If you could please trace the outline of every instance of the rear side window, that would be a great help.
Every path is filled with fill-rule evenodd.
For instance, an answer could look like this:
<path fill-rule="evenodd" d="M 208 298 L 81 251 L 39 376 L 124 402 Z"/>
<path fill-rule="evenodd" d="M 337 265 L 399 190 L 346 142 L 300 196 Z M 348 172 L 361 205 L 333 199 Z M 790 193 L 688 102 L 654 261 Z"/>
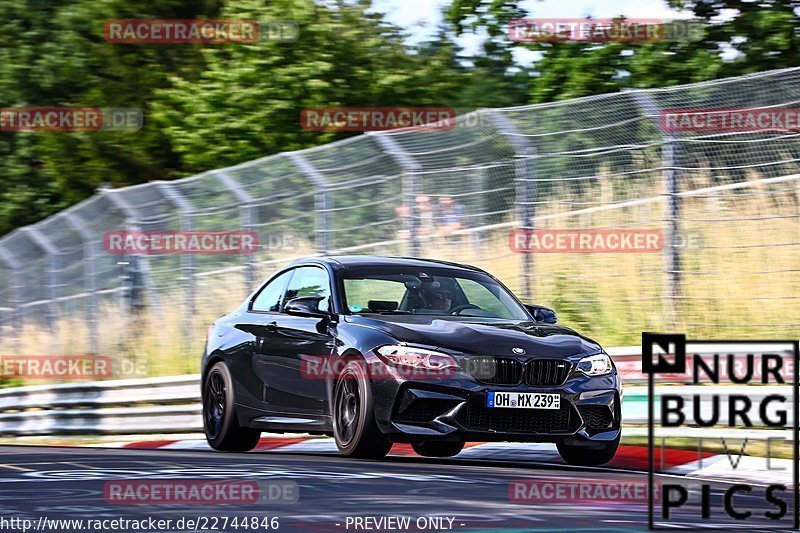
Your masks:
<path fill-rule="evenodd" d="M 320 310 L 325 311 L 329 311 L 330 288 L 328 275 L 326 271 L 320 268 L 312 267 L 300 267 L 295 270 L 287 288 L 283 304 L 295 298 L 320 296 L 323 297 L 319 305 Z"/>
<path fill-rule="evenodd" d="M 292 271 L 287 271 L 268 283 L 255 298 L 251 307 L 252 311 L 271 312 L 277 312 L 280 310 L 281 298 L 288 279 Z"/>

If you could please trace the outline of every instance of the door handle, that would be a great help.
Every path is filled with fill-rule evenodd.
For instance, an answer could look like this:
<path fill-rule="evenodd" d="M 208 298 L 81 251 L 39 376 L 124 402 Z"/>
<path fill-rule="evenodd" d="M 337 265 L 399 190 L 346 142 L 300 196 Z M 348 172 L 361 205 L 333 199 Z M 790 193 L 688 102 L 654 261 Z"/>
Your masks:
<path fill-rule="evenodd" d="M 269 331 L 275 331 L 277 328 L 277 323 L 278 322 L 274 321 L 267 324 L 266 324 L 265 328 Z"/>

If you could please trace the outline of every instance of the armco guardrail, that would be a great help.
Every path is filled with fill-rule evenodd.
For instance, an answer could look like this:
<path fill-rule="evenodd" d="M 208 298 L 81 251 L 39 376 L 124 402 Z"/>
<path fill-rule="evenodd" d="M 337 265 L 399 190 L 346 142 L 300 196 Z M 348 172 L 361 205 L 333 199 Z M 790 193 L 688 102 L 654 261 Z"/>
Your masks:
<path fill-rule="evenodd" d="M 199 374 L 130 380 L 121 380 L 73 384 L 41 385 L 0 390 L 0 435 L 66 435 L 176 433 L 199 431 L 202 427 Z"/>
<path fill-rule="evenodd" d="M 202 431 L 199 374 L 155 378 L 93 382 L 73 384 L 42 385 L 5 389 L 0 389 L 0 436 L 13 436 L 184 433 Z M 646 435 L 647 413 L 647 387 L 643 386 L 640 372 L 623 372 L 626 382 L 623 403 L 624 435 Z M 662 393 L 667 386 L 672 393 L 679 390 L 687 400 L 687 408 L 691 409 L 691 400 L 694 395 L 701 395 L 701 412 L 706 413 L 710 411 L 709 395 L 722 391 L 726 394 L 745 394 L 755 401 L 769 394 L 786 394 L 786 390 L 780 386 L 707 386 L 666 385 L 657 387 L 657 394 Z M 712 438 L 731 435 L 731 430 L 723 429 L 682 427 L 657 429 L 656 436 L 700 436 Z M 642 358 L 638 347 L 608 348 L 619 369 L 627 365 L 632 366 Z M 789 431 L 762 429 L 760 419 L 755 417 L 753 430 L 735 430 L 738 437 L 762 438 L 766 435 L 789 438 Z M 791 404 L 786 404 L 785 408 L 791 417 Z"/>

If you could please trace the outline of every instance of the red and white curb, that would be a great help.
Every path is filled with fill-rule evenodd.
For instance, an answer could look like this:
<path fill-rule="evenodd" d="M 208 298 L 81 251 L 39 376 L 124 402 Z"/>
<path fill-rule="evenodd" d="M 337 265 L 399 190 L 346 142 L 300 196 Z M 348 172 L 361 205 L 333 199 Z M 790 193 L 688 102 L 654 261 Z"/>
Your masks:
<path fill-rule="evenodd" d="M 791 461 L 787 459 L 770 459 L 770 468 L 766 469 L 766 458 L 757 457 L 704 453 L 700 457 L 696 450 L 663 449 L 657 448 L 655 455 L 656 470 L 663 473 L 724 481 L 766 484 L 786 481 L 787 472 L 791 472 Z M 475 442 L 469 443 L 456 459 L 468 459 L 497 461 L 532 462 L 563 464 L 554 445 L 546 443 L 513 443 L 499 442 L 493 443 Z M 339 454 L 333 438 L 295 437 L 280 436 L 263 438 L 251 453 L 266 452 L 324 454 Z M 120 442 L 89 445 L 95 447 L 106 447 L 132 449 L 185 450 L 211 451 L 210 447 L 203 438 L 188 438 L 177 440 L 163 440 Z M 643 446 L 620 446 L 615 458 L 605 466 L 614 469 L 640 471 L 646 471 L 648 467 L 648 449 Z M 409 444 L 394 444 L 389 456 L 416 456 Z"/>

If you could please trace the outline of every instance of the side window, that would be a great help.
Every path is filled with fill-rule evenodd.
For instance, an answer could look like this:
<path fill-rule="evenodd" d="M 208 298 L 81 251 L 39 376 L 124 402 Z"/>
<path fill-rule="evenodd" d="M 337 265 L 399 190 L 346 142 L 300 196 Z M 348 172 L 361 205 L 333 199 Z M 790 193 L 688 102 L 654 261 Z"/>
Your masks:
<path fill-rule="evenodd" d="M 254 300 L 251 307 L 252 311 L 273 312 L 278 312 L 280 309 L 280 299 L 283 293 L 284 288 L 288 279 L 292 271 L 287 271 L 268 283 L 259 293 Z"/>
<path fill-rule="evenodd" d="M 321 268 L 313 267 L 301 267 L 294 270 L 294 274 L 291 279 L 287 288 L 284 300 L 284 304 L 292 299 L 302 297 L 322 296 L 319 306 L 321 311 L 329 311 L 329 306 L 330 290 L 329 277 L 327 271 Z"/>

